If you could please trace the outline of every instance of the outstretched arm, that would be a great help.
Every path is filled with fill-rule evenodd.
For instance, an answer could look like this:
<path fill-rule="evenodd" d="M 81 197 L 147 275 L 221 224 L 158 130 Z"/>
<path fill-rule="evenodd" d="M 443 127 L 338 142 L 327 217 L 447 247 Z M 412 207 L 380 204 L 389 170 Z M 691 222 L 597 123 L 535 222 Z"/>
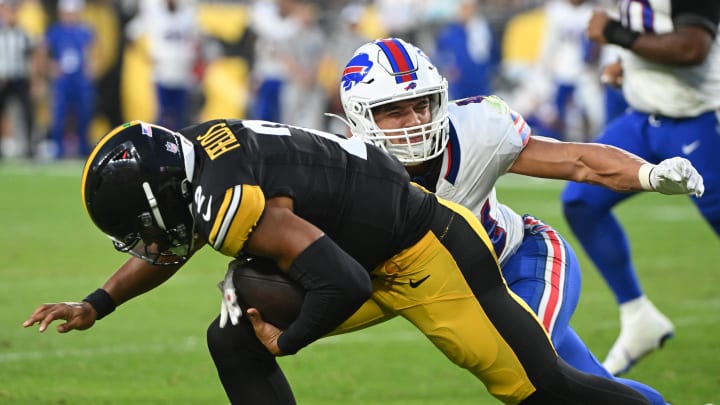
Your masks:
<path fill-rule="evenodd" d="M 139 258 L 131 257 L 109 278 L 102 288 L 91 293 L 84 301 L 41 304 L 22 325 L 28 327 L 39 323 L 39 331 L 43 333 L 54 320 L 64 320 L 67 321 L 58 325 L 57 331 L 63 334 L 74 329 L 84 330 L 93 326 L 96 321 L 114 310 L 115 306 L 119 305 L 158 286 L 168 279 L 179 269 L 182 265 L 162 266 L 153 265 Z"/>
<path fill-rule="evenodd" d="M 643 191 L 655 191 L 665 194 L 694 194 L 700 197 L 704 191 L 703 179 L 689 161 L 678 157 L 665 160 L 656 165 L 652 165 L 636 155 L 613 146 L 594 143 L 582 143 L 560 142 L 550 138 L 534 136 L 528 142 L 509 171 L 514 173 L 537 177 L 567 180 L 600 185 L 620 192 Z"/>

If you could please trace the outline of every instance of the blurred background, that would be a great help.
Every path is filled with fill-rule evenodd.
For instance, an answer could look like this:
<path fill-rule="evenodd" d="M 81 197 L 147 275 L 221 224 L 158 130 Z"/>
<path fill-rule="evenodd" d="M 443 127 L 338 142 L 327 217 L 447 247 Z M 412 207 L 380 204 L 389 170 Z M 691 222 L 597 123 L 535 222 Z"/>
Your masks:
<path fill-rule="evenodd" d="M 78 200 L 82 160 L 90 147 L 109 129 L 133 118 L 157 122 L 176 129 L 193 122 L 222 117 L 267 119 L 344 133 L 341 121 L 323 116 L 325 112 L 342 114 L 338 92 L 340 73 L 356 48 L 368 40 L 397 35 L 420 46 L 449 80 L 451 98 L 493 93 L 501 96 L 530 123 L 537 134 L 575 141 L 591 141 L 607 121 L 625 109 L 621 94 L 599 83 L 601 67 L 615 57 L 613 48 L 596 49 L 586 40 L 585 27 L 593 7 L 609 7 L 609 1 L 555 0 L 254 0 L 239 1 L 97 0 L 0 0 L 0 183 L 3 232 L 0 245 L 0 404 L 223 404 L 226 398 L 206 349 L 204 325 L 217 314 L 219 296 L 215 284 L 226 269 L 226 258 L 211 251 L 200 252 L 192 265 L 156 291 L 123 305 L 110 320 L 87 332 L 64 335 L 20 327 L 37 303 L 81 298 L 101 284 L 127 257 L 113 251 L 104 235 L 95 229 Z M 717 343 L 720 326 L 720 299 L 717 295 L 719 250 L 708 243 L 715 235 L 687 200 L 646 193 L 618 207 L 618 214 L 628 227 L 638 271 L 649 295 L 675 320 L 679 332 L 666 349 L 635 366 L 629 377 L 654 385 L 674 404 L 697 405 L 720 402 L 720 356 Z M 399 319 L 362 332 L 331 338 L 281 362 L 297 393 L 299 404 L 419 405 L 496 403 L 468 373 L 452 365 L 411 325 Z M 618 333 L 617 310 L 612 295 L 583 252 L 577 251 L 583 270 L 583 290 L 573 326 L 595 353 L 606 353 Z M 506 203 L 552 223 L 574 246 L 578 246 L 561 213 L 559 197 L 563 183 L 508 174 L 497 186 Z"/>
<path fill-rule="evenodd" d="M 614 112 L 607 106 L 613 89 L 603 89 L 599 79 L 601 65 L 612 56 L 612 50 L 593 49 L 583 33 L 593 7 L 608 6 L 609 1 L 556 0 L 552 1 L 522 0 L 334 0 L 320 1 L 298 0 L 213 1 L 189 0 L 0 0 L 0 107 L 2 112 L 0 153 L 3 159 L 30 159 L 37 161 L 84 158 L 94 143 L 110 128 L 133 119 L 152 121 L 176 129 L 200 120 L 224 117 L 264 119 L 344 133 L 343 123 L 322 113 L 342 113 L 337 85 L 344 66 L 358 46 L 373 39 L 396 35 L 421 47 L 450 81 L 450 99 L 482 94 L 499 94 L 533 126 L 536 133 L 566 140 L 590 141 Z"/>

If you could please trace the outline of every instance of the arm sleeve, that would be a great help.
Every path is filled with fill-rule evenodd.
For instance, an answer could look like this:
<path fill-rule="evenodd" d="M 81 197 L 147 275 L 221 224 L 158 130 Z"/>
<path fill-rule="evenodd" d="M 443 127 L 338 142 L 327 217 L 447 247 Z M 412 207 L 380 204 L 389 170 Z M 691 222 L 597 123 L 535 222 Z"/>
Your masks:
<path fill-rule="evenodd" d="M 720 23 L 720 2 L 715 1 L 697 0 L 674 0 L 672 3 L 672 18 L 675 25 L 679 26 L 684 25 L 698 26 L 708 31 L 714 39 L 715 35 L 716 37 L 718 24 Z"/>
<path fill-rule="evenodd" d="M 369 274 L 360 264 L 335 244 L 328 236 L 324 235 L 312 244 L 299 255 L 288 270 L 289 277 L 301 284 L 306 291 L 305 298 L 299 316 L 279 337 L 278 346 L 283 354 L 293 354 L 333 330 L 349 317 L 370 297 L 372 290 Z"/>

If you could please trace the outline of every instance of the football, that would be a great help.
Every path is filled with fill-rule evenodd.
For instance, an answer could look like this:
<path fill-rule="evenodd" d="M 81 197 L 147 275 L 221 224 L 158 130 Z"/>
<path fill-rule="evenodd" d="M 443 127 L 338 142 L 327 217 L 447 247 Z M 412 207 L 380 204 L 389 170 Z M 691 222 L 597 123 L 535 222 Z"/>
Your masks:
<path fill-rule="evenodd" d="M 234 260 L 230 265 L 233 270 L 233 281 L 238 302 L 244 314 L 248 308 L 257 308 L 264 321 L 272 324 L 280 329 L 285 329 L 298 317 L 304 298 L 305 292 L 299 284 L 292 280 L 271 260 L 257 257 Z"/>

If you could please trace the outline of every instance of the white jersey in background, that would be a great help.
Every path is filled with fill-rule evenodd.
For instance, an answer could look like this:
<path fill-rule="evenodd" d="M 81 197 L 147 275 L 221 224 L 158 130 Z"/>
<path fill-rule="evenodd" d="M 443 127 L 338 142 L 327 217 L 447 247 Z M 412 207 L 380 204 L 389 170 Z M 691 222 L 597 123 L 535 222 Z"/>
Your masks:
<path fill-rule="evenodd" d="M 593 11 L 592 3 L 572 4 L 567 0 L 559 0 L 547 3 L 545 7 L 546 28 L 543 39 L 541 61 L 542 65 L 557 83 L 571 84 L 578 83 L 588 71 L 585 55 L 586 28 Z"/>
<path fill-rule="evenodd" d="M 674 118 L 693 117 L 705 112 L 720 108 L 720 43 L 717 35 L 711 50 L 703 64 L 691 66 L 674 66 L 652 62 L 628 50 L 621 50 L 621 55 L 624 74 L 623 81 L 623 92 L 630 106 L 640 112 L 663 115 Z M 674 7 L 678 7 L 682 0 L 648 0 L 648 5 L 638 2 L 620 1 L 620 22 L 626 27 L 634 31 L 661 34 L 672 32 L 674 28 L 672 16 Z"/>
<path fill-rule="evenodd" d="M 501 264 L 516 251 L 524 237 L 524 227 L 522 218 L 509 207 L 498 202 L 494 186 L 499 177 L 508 171 L 526 144 L 531 134 L 530 128 L 521 116 L 510 109 L 506 103 L 496 96 L 482 97 L 478 96 L 453 102 L 449 104 L 450 127 L 450 140 L 444 152 L 439 179 L 436 186 L 436 194 L 467 207 L 481 220 L 495 248 L 496 253 Z"/>
<path fill-rule="evenodd" d="M 126 29 L 127 36 L 132 40 L 136 40 L 147 34 L 149 56 L 153 66 L 153 81 L 168 87 L 187 87 L 195 82 L 193 69 L 198 56 L 200 41 L 200 34 L 196 17 L 196 9 L 186 2 L 178 2 L 177 10 L 171 11 L 161 2 L 145 2 L 139 15 L 129 23 Z"/>

